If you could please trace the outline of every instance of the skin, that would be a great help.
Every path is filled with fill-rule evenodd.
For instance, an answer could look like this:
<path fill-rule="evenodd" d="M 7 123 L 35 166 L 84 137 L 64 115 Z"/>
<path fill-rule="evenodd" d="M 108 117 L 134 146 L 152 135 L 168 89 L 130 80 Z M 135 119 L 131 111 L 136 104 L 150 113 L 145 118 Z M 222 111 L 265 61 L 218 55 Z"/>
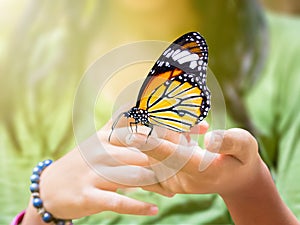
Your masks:
<path fill-rule="evenodd" d="M 213 154 L 216 153 L 214 159 L 205 170 L 199 170 L 199 166 L 205 158 L 201 152 L 202 151 L 198 146 L 184 167 L 177 172 L 174 176 L 159 183 L 166 190 L 176 193 L 200 194 L 203 193 L 217 193 L 223 198 L 234 221 L 238 225 L 258 224 L 259 225 L 281 225 L 279 224 L 294 225 L 299 224 L 296 218 L 284 203 L 281 198 L 272 179 L 271 174 L 258 153 L 258 146 L 256 141 L 250 133 L 242 129 L 234 128 L 234 129 L 214 131 L 206 134 L 205 139 L 206 150 Z M 179 135 L 174 134 L 169 136 L 164 139 L 150 138 L 145 142 L 145 136 L 137 134 L 133 134 L 129 142 L 131 146 L 134 146 L 140 149 L 152 159 L 161 161 L 172 155 L 176 155 L 180 158 L 185 156 L 184 152 L 185 146 L 178 147 L 178 141 Z"/>
<path fill-rule="evenodd" d="M 155 180 L 155 175 L 153 171 L 144 168 L 148 163 L 148 159 L 146 155 L 138 151 L 129 150 L 127 146 L 117 146 L 112 144 L 107 141 L 111 129 L 107 126 L 89 139 L 86 142 L 74 149 L 45 169 L 41 175 L 40 186 L 40 195 L 43 200 L 45 209 L 50 212 L 57 218 L 65 219 L 72 218 L 72 219 L 79 218 L 104 211 L 112 211 L 124 214 L 147 215 L 151 216 L 157 214 L 158 208 L 153 204 L 142 202 L 116 193 L 117 189 L 121 188 L 136 187 L 136 185 L 130 186 L 113 182 L 98 174 L 86 162 L 82 156 L 82 151 L 86 146 L 90 151 L 100 152 L 98 160 L 92 163 L 100 165 L 102 169 L 111 169 L 112 176 L 115 176 L 114 172 L 118 173 L 120 178 L 124 178 L 123 183 L 132 183 L 141 176 L 145 179 Z M 30 200 L 23 220 L 22 225 L 33 224 L 44 224 Z M 159 185 L 149 185 L 144 187 L 145 190 L 153 191 L 166 196 L 173 196 L 170 192 L 166 191 Z M 114 156 L 111 158 L 100 149 L 96 139 L 102 142 L 102 149 L 109 149 L 109 155 Z M 129 177 L 125 169 L 131 169 L 132 173 L 138 175 Z"/>
<path fill-rule="evenodd" d="M 256 141 L 251 134 L 244 130 L 235 128 L 227 130 L 210 132 L 205 135 L 205 146 L 207 151 L 203 150 L 190 140 L 193 134 L 205 134 L 208 128 L 208 124 L 204 122 L 192 129 L 190 134 L 182 135 L 175 132 L 167 131 L 162 138 L 160 131 L 147 139 L 147 135 L 129 133 L 128 129 L 117 128 L 113 131 L 111 142 L 107 142 L 110 131 L 111 122 L 95 135 L 47 168 L 41 175 L 41 197 L 44 201 L 44 207 L 57 218 L 78 218 L 108 210 L 126 214 L 147 215 L 154 215 L 158 213 L 158 208 L 153 204 L 142 202 L 116 193 L 116 189 L 141 186 L 145 190 L 156 192 L 169 197 L 181 193 L 197 194 L 206 193 L 217 193 L 223 198 L 235 223 L 243 225 L 252 224 L 272 225 L 280 224 L 293 225 L 299 224 L 297 220 L 281 199 L 279 195 L 269 172 L 259 155 Z M 30 202 L 22 224 L 44 224 Z M 89 154 L 96 152 L 102 157 L 92 157 L 88 165 L 81 155 L 85 149 L 92 150 Z M 94 169 L 96 165 L 101 165 L 100 170 L 109 169 L 109 173 L 103 176 L 89 166 L 92 164 Z M 115 182 L 107 178 L 111 172 L 112 177 L 119 173 L 117 179 L 123 182 Z M 96 138 L 102 142 L 101 148 L 107 150 L 99 152 L 99 145 L 95 143 Z M 127 168 L 134 172 L 135 176 L 128 176 Z M 107 151 L 112 157 L 107 157 Z M 64 174 L 60 171 L 69 171 Z M 121 127 L 125 124 L 121 122 Z"/>

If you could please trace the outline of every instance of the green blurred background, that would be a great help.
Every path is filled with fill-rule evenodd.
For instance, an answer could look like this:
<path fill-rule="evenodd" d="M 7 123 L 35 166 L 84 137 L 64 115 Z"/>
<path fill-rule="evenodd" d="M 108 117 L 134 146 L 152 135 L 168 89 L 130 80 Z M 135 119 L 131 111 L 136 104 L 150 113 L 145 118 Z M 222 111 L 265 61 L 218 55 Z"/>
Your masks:
<path fill-rule="evenodd" d="M 296 215 L 300 219 L 300 103 L 299 83 L 300 79 L 300 18 L 300 5 L 298 0 L 265 0 L 260 2 L 244 0 L 192 0 L 180 1 L 164 0 L 150 1 L 126 0 L 48 1 L 28 0 L 16 1 L 0 0 L 0 177 L 0 224 L 8 224 L 17 213 L 26 207 L 29 197 L 29 178 L 31 170 L 38 161 L 47 158 L 57 159 L 72 148 L 76 141 L 73 134 L 72 113 L 74 97 L 81 78 L 86 70 L 96 59 L 118 46 L 144 40 L 159 40 L 171 42 L 179 36 L 190 31 L 199 31 L 207 40 L 209 47 L 209 65 L 221 85 L 226 102 L 227 112 L 227 127 L 238 126 L 250 130 L 258 139 L 261 153 L 273 174 L 276 184 L 284 200 Z M 122 216 L 108 212 L 78 220 L 79 224 L 233 224 L 222 200 L 216 195 L 179 195 L 171 199 L 164 198 L 153 193 L 138 191 L 128 195 L 159 204 L 160 212 L 156 217 Z M 114 88 L 107 89 L 97 105 L 95 119 L 100 128 L 111 116 L 111 112 L 117 93 L 124 83 L 117 80 L 111 84 Z M 126 76 L 144 78 L 152 64 L 146 64 L 125 72 Z M 77 118 L 79 123 L 84 127 L 84 118 Z M 86 98 L 90 95 L 87 89 Z"/>

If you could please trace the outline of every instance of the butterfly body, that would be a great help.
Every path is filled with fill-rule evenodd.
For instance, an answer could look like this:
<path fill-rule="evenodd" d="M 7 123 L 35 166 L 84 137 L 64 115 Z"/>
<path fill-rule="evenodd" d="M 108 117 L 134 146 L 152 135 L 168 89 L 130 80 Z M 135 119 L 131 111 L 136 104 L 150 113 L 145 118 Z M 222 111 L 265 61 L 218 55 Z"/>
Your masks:
<path fill-rule="evenodd" d="M 122 113 L 125 117 L 134 119 L 134 122 L 130 122 L 131 130 L 133 125 L 137 126 L 139 124 L 149 127 L 151 129 L 148 136 L 151 134 L 154 125 L 164 127 L 177 132 L 187 132 L 195 125 L 203 120 L 207 115 L 210 108 L 210 92 L 206 85 L 206 72 L 208 57 L 208 48 L 204 39 L 198 32 L 191 32 L 182 36 L 172 43 L 163 53 L 150 71 L 143 84 L 138 95 L 136 106 L 131 108 L 129 111 Z M 112 131 L 118 122 L 116 120 L 112 127 Z"/>
<path fill-rule="evenodd" d="M 130 126 L 133 133 L 133 129 L 132 126 L 136 125 L 136 132 L 137 130 L 137 125 L 140 124 L 148 127 L 151 129 L 148 135 L 148 136 L 151 135 L 153 128 L 153 126 L 149 120 L 149 114 L 147 110 L 140 109 L 137 107 L 133 107 L 127 112 L 123 113 L 124 117 L 128 118 L 132 118 L 135 120 L 132 122 L 130 122 Z"/>

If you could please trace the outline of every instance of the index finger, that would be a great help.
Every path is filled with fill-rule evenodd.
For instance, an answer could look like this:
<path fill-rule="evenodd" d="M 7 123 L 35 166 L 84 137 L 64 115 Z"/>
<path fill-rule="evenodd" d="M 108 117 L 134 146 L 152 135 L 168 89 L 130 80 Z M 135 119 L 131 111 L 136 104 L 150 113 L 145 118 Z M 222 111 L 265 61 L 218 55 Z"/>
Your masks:
<path fill-rule="evenodd" d="M 167 173 L 174 171 L 178 171 L 184 168 L 189 170 L 195 166 L 193 165 L 198 165 L 201 160 L 201 154 L 200 149 L 198 145 L 180 145 L 164 139 L 149 137 L 147 140 L 145 136 L 137 134 L 133 134 L 131 140 L 130 145 L 135 147 L 142 151 L 147 155 L 159 161 L 159 162 L 151 166 L 153 169 L 153 166 L 160 167 L 162 164 Z M 163 171 L 160 168 L 159 171 Z"/>
<path fill-rule="evenodd" d="M 206 133 L 209 127 L 209 124 L 204 120 L 202 121 L 198 124 L 197 124 L 193 127 L 191 129 L 189 133 L 190 134 L 202 134 Z"/>

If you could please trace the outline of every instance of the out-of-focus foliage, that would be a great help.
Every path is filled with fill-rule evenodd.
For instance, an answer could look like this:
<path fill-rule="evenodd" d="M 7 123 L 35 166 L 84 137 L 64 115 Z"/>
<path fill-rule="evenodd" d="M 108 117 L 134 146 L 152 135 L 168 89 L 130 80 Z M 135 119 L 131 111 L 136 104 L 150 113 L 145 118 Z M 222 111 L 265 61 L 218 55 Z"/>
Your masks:
<path fill-rule="evenodd" d="M 74 146 L 72 120 L 72 105 L 77 85 L 87 65 L 87 56 L 93 44 L 93 39 L 101 26 L 101 20 L 97 19 L 103 8 L 103 1 L 74 1 L 70 2 L 64 1 L 54 3 L 49 1 L 27 1 L 18 15 L 13 15 L 17 18 L 14 26 L 7 29 L 7 33 L 1 41 L 0 70 L 0 155 L 1 162 L 0 189 L 1 196 L 0 211 L 0 224 L 7 224 L 15 213 L 26 206 L 29 198 L 27 177 L 36 162 L 43 158 L 57 158 Z M 0 9 L 5 12 L 5 7 Z"/>
<path fill-rule="evenodd" d="M 277 13 L 289 15 L 300 15 L 300 1 L 296 0 L 260 0 L 260 1 L 264 6 L 265 7 Z"/>
<path fill-rule="evenodd" d="M 269 17 L 269 23 L 271 39 L 269 56 L 267 64 L 263 72 L 263 77 L 259 83 L 253 88 L 247 99 L 248 107 L 252 120 L 261 134 L 257 137 L 261 146 L 268 155 L 270 160 L 269 166 L 273 169 L 273 173 L 275 181 L 283 199 L 293 211 L 300 220 L 300 217 L 300 145 L 299 137 L 300 133 L 300 117 L 299 113 L 300 105 L 300 93 L 299 89 L 300 77 L 300 44 L 298 38 L 300 34 L 300 18 L 273 15 Z"/>
<path fill-rule="evenodd" d="M 263 16 L 255 1 L 239 0 L 214 1 L 196 0 L 177 2 L 170 0 L 143 2 L 132 0 L 46 1 L 28 0 L 12 4 L 8 11 L 12 12 L 10 18 L 7 12 L 0 15 L 13 19 L 0 23 L 5 25 L 0 36 L 0 201 L 0 224 L 6 224 L 21 210 L 26 207 L 29 197 L 28 182 L 32 167 L 40 160 L 50 157 L 56 159 L 73 147 L 76 141 L 73 136 L 72 109 L 74 98 L 79 82 L 88 66 L 97 58 L 119 45 L 141 40 L 153 39 L 171 41 L 186 32 L 196 30 L 205 36 L 210 48 L 210 65 L 221 84 L 234 122 L 255 132 L 277 175 L 277 183 L 283 197 L 300 218 L 299 193 L 300 188 L 297 179 L 299 166 L 297 160 L 300 150 L 297 134 L 299 134 L 298 98 L 295 94 L 299 80 L 299 47 L 297 43 L 299 35 L 299 21 L 295 22 L 291 19 L 268 18 L 271 24 L 271 51 L 262 81 L 258 79 L 260 66 L 264 62 L 265 52 L 266 29 Z M 106 213 L 82 219 L 78 224 L 94 224 L 97 220 L 104 224 L 151 223 L 222 224 L 232 223 L 223 201 L 215 195 L 179 195 L 172 199 L 167 199 L 152 193 L 137 192 L 129 194 L 138 198 L 155 202 L 160 206 L 161 212 L 157 217 L 144 217 L 122 216 L 112 213 Z M 115 88 L 110 88 L 95 110 L 97 123 L 101 125 L 110 118 L 109 109 L 113 106 L 112 98 L 122 86 L 124 82 L 117 82 Z M 147 70 L 136 71 L 136 77 L 145 77 Z M 74 118 L 84 127 L 85 117 Z M 0 11 L 4 12 L 6 8 L 2 7 Z M 88 91 L 85 97 L 89 98 Z M 287 63 L 282 63 L 283 58 Z M 84 102 L 84 98 L 78 100 Z"/>
<path fill-rule="evenodd" d="M 5 49 L 1 57 L 1 80 L 0 84 L 1 94 L 1 121 L 6 130 L 7 136 L 13 146 L 12 150 L 20 153 L 31 152 L 37 157 L 37 152 L 43 156 L 49 153 L 49 149 L 56 157 L 60 151 L 69 147 L 72 139 L 71 109 L 73 102 L 74 92 L 81 76 L 86 68 L 86 59 L 91 47 L 91 41 L 101 24 L 96 18 L 101 9 L 100 4 L 95 2 L 83 3 L 79 1 L 72 2 L 72 7 L 68 7 L 67 2 L 54 3 L 50 2 L 30 1 L 26 5 L 18 23 L 14 28 L 5 42 Z M 24 139 L 35 143 L 29 151 Z"/>
<path fill-rule="evenodd" d="M 210 60 L 209 65 L 220 83 L 222 88 L 228 110 L 234 119 L 236 123 L 252 132 L 256 132 L 254 128 L 244 105 L 243 99 L 245 95 L 251 88 L 260 75 L 259 71 L 264 63 L 267 50 L 267 32 L 264 17 L 258 4 L 254 1 L 240 0 L 242 1 L 222 1 L 217 4 L 213 4 L 207 1 L 198 1 L 199 12 L 205 22 L 209 17 L 209 23 L 204 22 L 201 27 L 206 38 L 209 44 L 210 56 Z"/>

